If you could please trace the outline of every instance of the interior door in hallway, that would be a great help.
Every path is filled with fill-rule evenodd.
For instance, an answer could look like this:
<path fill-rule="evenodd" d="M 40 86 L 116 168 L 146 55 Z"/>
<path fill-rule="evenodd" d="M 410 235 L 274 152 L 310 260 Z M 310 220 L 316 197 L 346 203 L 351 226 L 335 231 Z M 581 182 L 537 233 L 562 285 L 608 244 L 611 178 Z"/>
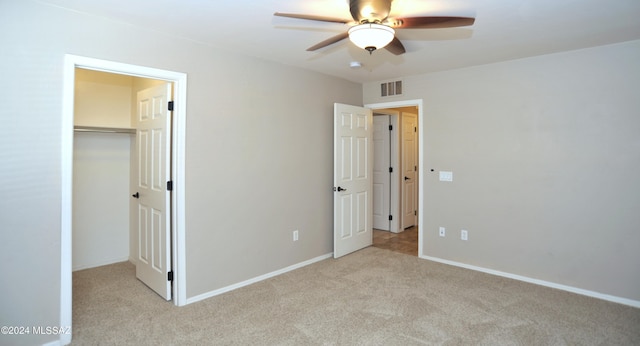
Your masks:
<path fill-rule="evenodd" d="M 401 121 L 402 133 L 401 145 L 402 161 L 402 172 L 403 176 L 402 185 L 402 228 L 405 229 L 417 224 L 417 208 L 418 195 L 417 168 L 418 164 L 417 159 L 417 150 L 418 146 L 417 139 L 417 115 L 403 112 Z"/>
<path fill-rule="evenodd" d="M 366 108 L 335 103 L 334 109 L 334 257 L 337 258 L 371 245 L 372 241 L 372 168 L 373 161 L 372 134 L 372 111 Z"/>
<path fill-rule="evenodd" d="M 169 101 L 172 94 L 170 82 L 137 92 L 137 130 L 136 134 L 137 142 L 138 168 L 137 191 L 133 194 L 138 200 L 138 248 L 136 268 L 136 277 L 156 292 L 166 300 L 171 300 L 172 284 L 169 277 L 171 270 L 171 225 L 170 194 L 169 183 L 171 176 L 171 112 L 169 108 Z"/>
<path fill-rule="evenodd" d="M 390 218 L 391 214 L 390 205 L 391 163 L 390 154 L 390 115 L 376 114 L 373 117 L 373 150 L 374 154 L 373 165 L 373 186 L 372 190 L 373 206 L 373 228 L 388 231 L 390 230 Z"/>

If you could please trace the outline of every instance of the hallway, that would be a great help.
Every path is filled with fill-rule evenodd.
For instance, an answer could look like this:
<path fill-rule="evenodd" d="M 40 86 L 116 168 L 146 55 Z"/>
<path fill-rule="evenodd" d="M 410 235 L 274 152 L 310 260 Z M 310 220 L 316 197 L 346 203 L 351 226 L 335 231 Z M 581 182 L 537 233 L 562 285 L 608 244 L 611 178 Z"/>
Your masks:
<path fill-rule="evenodd" d="M 373 229 L 373 242 L 372 246 L 382 249 L 390 250 L 396 252 L 414 256 L 418 255 L 418 226 L 413 226 L 400 233 L 395 233 Z"/>

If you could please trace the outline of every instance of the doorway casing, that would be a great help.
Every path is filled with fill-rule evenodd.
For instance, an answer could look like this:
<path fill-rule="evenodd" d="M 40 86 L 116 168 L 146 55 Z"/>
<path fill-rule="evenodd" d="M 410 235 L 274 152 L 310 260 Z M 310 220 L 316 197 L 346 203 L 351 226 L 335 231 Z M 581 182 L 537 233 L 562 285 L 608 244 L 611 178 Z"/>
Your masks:
<path fill-rule="evenodd" d="M 420 186 L 422 185 L 425 180 L 424 169 L 424 160 L 421 159 L 423 148 L 424 139 L 423 132 L 424 117 L 423 112 L 423 99 L 415 99 L 413 100 L 407 100 L 381 103 L 365 104 L 364 107 L 371 109 L 375 112 L 376 110 L 383 109 L 405 107 L 412 107 L 414 106 L 418 108 L 418 171 Z M 418 257 L 423 257 L 423 243 L 422 243 L 424 228 L 424 212 L 418 212 Z M 423 188 L 418 188 L 418 208 L 421 209 L 424 204 L 424 199 Z"/>
<path fill-rule="evenodd" d="M 174 277 L 173 288 L 174 305 L 181 306 L 186 304 L 185 235 L 185 146 L 187 75 L 183 73 L 115 62 L 67 54 L 64 61 L 63 92 L 61 155 L 61 237 L 60 241 L 61 253 L 60 326 L 72 326 L 72 222 L 73 148 L 75 68 L 80 68 L 117 74 L 168 81 L 174 84 L 174 108 L 172 124 L 173 131 L 172 142 L 172 164 L 171 171 L 174 189 L 171 197 L 172 211 L 172 257 Z M 67 345 L 71 340 L 71 334 L 62 334 L 60 342 Z"/>

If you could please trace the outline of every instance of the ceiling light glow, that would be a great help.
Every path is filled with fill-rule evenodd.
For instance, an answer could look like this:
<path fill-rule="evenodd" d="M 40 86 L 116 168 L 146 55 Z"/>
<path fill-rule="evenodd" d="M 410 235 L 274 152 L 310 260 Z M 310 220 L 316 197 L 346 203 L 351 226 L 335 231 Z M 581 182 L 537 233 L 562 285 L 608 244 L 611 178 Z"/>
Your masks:
<path fill-rule="evenodd" d="M 372 53 L 374 50 L 382 48 L 389 44 L 394 39 L 395 31 L 394 29 L 388 26 L 374 23 L 365 23 L 351 27 L 348 32 L 349 38 L 355 45 Z"/>

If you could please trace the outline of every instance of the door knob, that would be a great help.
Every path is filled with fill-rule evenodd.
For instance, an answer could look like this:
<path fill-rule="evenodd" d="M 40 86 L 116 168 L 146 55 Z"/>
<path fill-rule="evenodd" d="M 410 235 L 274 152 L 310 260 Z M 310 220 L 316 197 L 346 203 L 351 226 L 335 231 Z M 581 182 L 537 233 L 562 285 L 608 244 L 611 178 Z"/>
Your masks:
<path fill-rule="evenodd" d="M 348 190 L 343 188 L 342 188 L 339 186 L 338 185 L 337 190 L 339 192 L 344 191 Z"/>
<path fill-rule="evenodd" d="M 132 195 L 132 197 L 137 198 L 139 198 L 139 192 L 136 192 L 136 193 Z"/>
<path fill-rule="evenodd" d="M 411 179 L 405 176 L 404 179 L 405 181 Z"/>

